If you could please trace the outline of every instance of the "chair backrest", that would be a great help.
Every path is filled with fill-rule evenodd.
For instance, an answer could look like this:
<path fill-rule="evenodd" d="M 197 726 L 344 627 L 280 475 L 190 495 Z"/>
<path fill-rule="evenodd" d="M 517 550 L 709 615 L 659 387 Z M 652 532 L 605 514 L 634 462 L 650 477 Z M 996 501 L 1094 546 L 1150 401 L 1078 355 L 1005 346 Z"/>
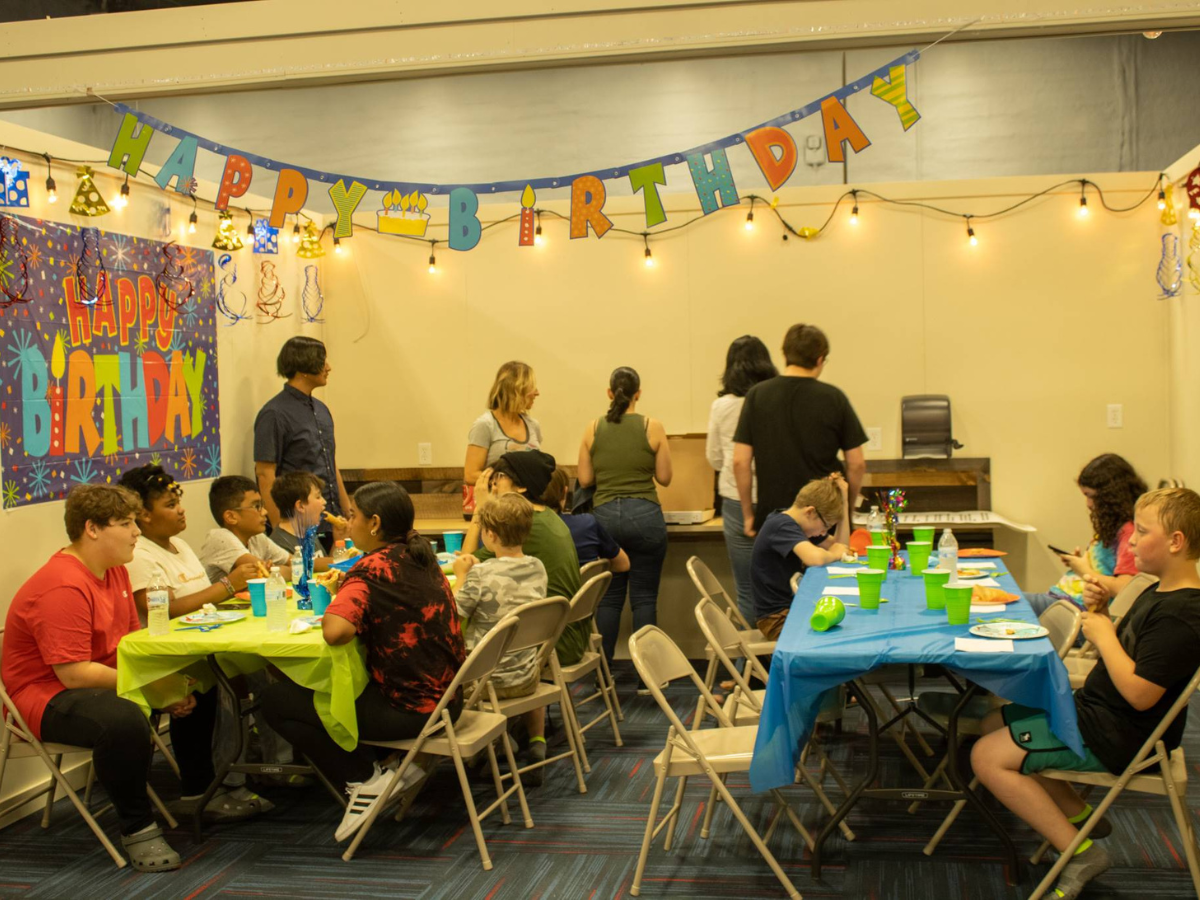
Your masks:
<path fill-rule="evenodd" d="M 1127 770 L 1138 771 L 1146 758 L 1154 752 L 1155 744 L 1159 741 L 1175 719 L 1186 706 L 1200 685 L 1200 668 L 1198 668 L 1187 685 L 1148 738 Z"/>
<path fill-rule="evenodd" d="M 582 583 L 599 574 L 611 571 L 611 564 L 609 560 L 605 559 L 595 559 L 581 566 L 580 571 L 580 579 Z"/>
<path fill-rule="evenodd" d="M 509 652 L 539 647 L 544 651 L 548 647 L 552 649 L 565 627 L 570 610 L 570 603 L 563 597 L 553 597 L 547 599 L 526 604 L 515 610 L 509 617 L 517 619 L 518 628 L 508 648 Z"/>
<path fill-rule="evenodd" d="M 30 742 L 35 740 L 23 717 L 7 692 L 2 676 L 3 646 L 4 628 L 0 626 L 0 746 L 6 753 L 13 737 Z"/>
<path fill-rule="evenodd" d="M 734 666 L 733 657 L 746 658 L 750 673 L 765 683 L 768 674 L 756 658 L 750 652 L 738 632 L 717 606 L 710 600 L 702 598 L 695 608 L 695 616 L 700 630 L 729 674 L 745 695 L 745 700 L 756 710 L 760 710 L 746 677 Z"/>
<path fill-rule="evenodd" d="M 1158 581 L 1157 577 L 1146 573 L 1138 573 L 1125 585 L 1109 603 L 1109 614 L 1115 620 L 1125 615 L 1134 602 L 1145 590 Z"/>
<path fill-rule="evenodd" d="M 708 708 L 723 726 L 731 726 L 729 718 L 700 678 L 690 662 L 670 637 L 656 626 L 647 625 L 629 637 L 628 645 L 631 657 L 642 681 L 678 733 L 686 734 L 686 729 L 671 704 L 662 692 L 662 686 L 678 678 L 689 678 L 705 698 Z"/>
<path fill-rule="evenodd" d="M 1060 658 L 1065 658 L 1069 650 L 1073 647 L 1081 627 L 1081 610 L 1072 602 L 1065 600 L 1058 600 L 1045 609 L 1039 617 L 1039 623 L 1049 631 L 1048 636 Z"/>
<path fill-rule="evenodd" d="M 612 574 L 606 571 L 595 575 L 584 582 L 577 593 L 570 601 L 570 610 L 567 620 L 568 624 L 583 620 L 592 616 L 600 600 L 606 592 L 612 579 Z"/>
<path fill-rule="evenodd" d="M 797 591 L 801 582 L 802 576 L 802 572 L 796 572 L 791 577 L 789 583 L 790 589 L 794 596 Z"/>
<path fill-rule="evenodd" d="M 751 629 L 751 624 L 747 622 L 738 608 L 736 603 L 705 563 L 696 556 L 692 556 L 687 562 L 686 567 L 692 581 L 703 597 L 707 598 L 718 604 L 718 608 L 741 629 Z"/>

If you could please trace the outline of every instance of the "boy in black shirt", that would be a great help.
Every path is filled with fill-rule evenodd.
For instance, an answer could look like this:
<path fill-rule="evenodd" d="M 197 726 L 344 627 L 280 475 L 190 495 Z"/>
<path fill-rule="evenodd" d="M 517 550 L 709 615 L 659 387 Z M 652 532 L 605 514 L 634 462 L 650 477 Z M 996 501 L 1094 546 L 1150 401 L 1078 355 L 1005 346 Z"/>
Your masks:
<path fill-rule="evenodd" d="M 1135 530 L 1130 542 L 1139 570 L 1159 577 L 1159 583 L 1145 590 L 1118 625 L 1114 625 L 1107 608 L 1109 596 L 1096 580 L 1089 580 L 1084 596 L 1089 610 L 1083 614 L 1083 631 L 1102 656 L 1075 697 L 1080 732 L 1085 742 L 1085 757 L 1079 757 L 1051 733 L 1044 713 L 1014 704 L 993 712 L 985 722 L 985 735 L 972 750 L 972 763 L 979 778 L 997 798 L 1026 821 L 1062 853 L 1093 810 L 1064 782 L 1040 778 L 1036 773 L 1047 768 L 1122 773 L 1194 675 L 1200 659 L 1200 581 L 1195 564 L 1200 555 L 1200 495 L 1183 487 L 1145 493 L 1135 506 Z M 1087 882 L 1110 867 L 1107 851 L 1085 839 L 1061 874 L 1052 897 L 1076 898 Z M 1186 707 L 1162 737 L 1169 750 L 1178 746 L 1185 726 Z M 1090 835 L 1097 839 L 1108 835 L 1112 828 L 1101 820 Z"/>

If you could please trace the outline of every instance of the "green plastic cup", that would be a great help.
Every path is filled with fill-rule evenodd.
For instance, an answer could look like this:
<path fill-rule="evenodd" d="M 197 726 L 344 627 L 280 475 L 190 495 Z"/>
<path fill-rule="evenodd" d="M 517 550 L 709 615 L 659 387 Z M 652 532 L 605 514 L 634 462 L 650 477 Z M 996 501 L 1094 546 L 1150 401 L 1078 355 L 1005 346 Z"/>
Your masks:
<path fill-rule="evenodd" d="M 887 576 L 887 570 L 870 568 L 856 572 L 859 591 L 859 604 L 861 609 L 879 609 L 880 603 L 882 586 Z"/>
<path fill-rule="evenodd" d="M 945 607 L 949 624 L 954 625 L 968 625 L 970 621 L 970 610 L 973 586 L 969 584 L 947 583 L 942 589 L 945 600 Z"/>
<path fill-rule="evenodd" d="M 870 569 L 877 569 L 885 572 L 889 569 L 891 557 L 891 550 L 890 546 L 884 545 L 872 545 L 867 548 L 867 555 L 868 565 Z"/>
<path fill-rule="evenodd" d="M 824 632 L 840 623 L 845 618 L 845 606 L 841 599 L 835 596 L 827 596 L 819 599 L 814 612 L 809 620 L 814 631 Z"/>
<path fill-rule="evenodd" d="M 922 572 L 924 579 L 927 608 L 931 610 L 941 610 L 945 608 L 944 587 L 949 580 L 951 574 L 948 570 L 936 569 L 928 569 Z"/>
<path fill-rule="evenodd" d="M 914 540 L 921 542 L 928 542 L 932 545 L 936 531 L 934 527 L 915 526 L 913 529 Z"/>
<path fill-rule="evenodd" d="M 932 543 L 924 541 L 911 541 L 906 544 L 910 571 L 915 577 L 927 569 L 932 550 Z"/>
<path fill-rule="evenodd" d="M 879 546 L 879 545 L 886 546 L 887 544 L 886 535 L 885 531 L 879 530 L 881 531 L 874 531 L 870 532 L 871 544 Z"/>

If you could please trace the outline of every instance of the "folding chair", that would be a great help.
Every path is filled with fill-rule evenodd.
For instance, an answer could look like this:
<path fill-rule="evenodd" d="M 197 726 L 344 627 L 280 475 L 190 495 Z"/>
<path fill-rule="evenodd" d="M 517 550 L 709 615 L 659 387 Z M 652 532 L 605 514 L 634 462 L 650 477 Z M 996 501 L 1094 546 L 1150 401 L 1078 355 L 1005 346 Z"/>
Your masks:
<path fill-rule="evenodd" d="M 1048 636 L 1061 660 L 1073 646 L 1081 626 L 1081 610 L 1068 600 L 1058 600 L 1039 615 L 1039 621 L 1049 632 Z M 1004 701 L 993 696 L 977 698 L 981 703 L 958 718 L 958 735 L 982 735 L 983 717 L 993 709 L 1004 705 Z M 957 695 L 944 692 L 922 693 L 917 705 L 939 724 L 945 726 L 949 719 L 950 712 L 957 703 Z M 927 856 L 931 855 L 966 804 L 967 800 L 957 800 L 923 851 Z M 939 778 L 944 778 L 947 765 L 953 764 L 958 749 L 952 747 L 926 782 L 925 789 L 931 788 Z M 971 778 L 968 788 L 974 791 L 978 785 L 978 776 Z M 910 813 L 915 812 L 920 803 L 914 803 L 909 808 Z M 920 702 L 929 696 L 931 701 Z"/>
<path fill-rule="evenodd" d="M 684 655 L 670 638 L 656 626 L 645 626 L 629 638 L 629 648 L 636 669 L 670 724 L 664 749 L 654 760 L 656 781 L 630 894 L 639 897 L 650 844 L 665 827 L 664 849 L 669 850 L 681 809 L 687 777 L 703 775 L 707 778 L 793 900 L 801 900 L 801 896 L 765 844 L 779 819 L 777 811 L 765 837 L 760 836 L 726 786 L 722 777 L 730 773 L 749 771 L 758 726 L 734 726 Z M 688 731 L 662 692 L 662 686 L 679 678 L 690 678 L 721 727 L 697 731 Z M 782 813 L 787 816 L 811 850 L 813 846 L 812 838 L 777 788 L 769 792 Z M 673 804 L 660 822 L 657 815 L 668 778 L 679 778 L 680 782 Z"/>
<path fill-rule="evenodd" d="M 607 658 L 603 651 L 603 640 L 597 628 L 593 617 L 590 644 L 591 650 L 599 654 L 600 658 L 600 669 L 605 691 L 614 710 L 618 721 L 625 721 Z M 596 576 L 611 571 L 611 563 L 605 559 L 597 559 L 583 565 L 580 571 L 581 585 Z"/>
<path fill-rule="evenodd" d="M 1067 667 L 1072 690 L 1077 690 L 1082 686 L 1099 658 L 1099 653 L 1091 643 L 1085 641 L 1082 647 L 1071 649 L 1064 661 Z M 1110 602 L 1108 607 L 1110 616 L 1116 621 L 1124 616 L 1137 598 L 1149 587 L 1158 581 L 1157 577 L 1144 573 L 1137 573 Z"/>
<path fill-rule="evenodd" d="M 607 718 L 611 726 L 616 747 L 623 746 L 615 711 L 601 665 L 603 651 L 590 650 L 576 663 L 570 666 L 560 667 L 563 683 L 568 686 L 567 696 L 568 702 L 564 712 L 571 718 L 569 723 L 575 730 L 583 771 L 590 773 L 591 769 L 586 750 L 584 733 Z M 570 603 L 567 625 L 592 617 L 596 606 L 607 590 L 612 578 L 611 573 L 603 572 L 585 582 Z M 593 693 L 576 701 L 571 695 L 569 687 L 591 674 L 595 674 L 598 689 Z M 579 725 L 578 708 L 597 699 L 603 700 L 605 709 L 585 725 Z M 551 673 L 543 671 L 543 677 L 552 679 Z"/>
<path fill-rule="evenodd" d="M 523 605 L 510 615 L 518 621 L 518 628 L 507 651 L 511 652 L 533 648 L 537 651 L 537 665 L 546 678 L 545 670 L 549 669 L 550 682 L 540 681 L 530 695 L 495 700 L 491 695 L 481 699 L 481 708 L 511 718 L 533 710 L 559 703 L 569 750 L 520 768 L 521 774 L 570 757 L 575 770 L 579 794 L 587 793 L 581 766 L 582 753 L 571 710 L 571 702 L 558 661 L 555 645 L 567 622 L 572 607 L 565 598 L 556 597 Z M 512 777 L 511 773 L 504 773 L 503 779 Z"/>
<path fill-rule="evenodd" d="M 407 751 L 384 793 L 387 799 L 377 804 L 365 820 L 342 857 L 346 862 L 352 858 L 378 816 L 396 795 L 404 774 L 419 753 L 451 758 L 454 762 L 484 871 L 493 868 L 480 823 L 499 807 L 503 824 L 511 823 L 507 800 L 516 791 L 526 829 L 534 826 L 518 774 L 512 774 L 513 785 L 504 790 L 494 748 L 495 741 L 500 740 L 511 772 L 518 773 L 507 731 L 507 717 L 499 713 L 481 711 L 478 706 L 485 693 L 493 705 L 498 702 L 490 676 L 516 637 L 520 625 L 515 617 L 507 616 L 489 631 L 468 656 L 427 721 L 419 737 L 397 741 L 362 741 L 368 745 Z M 486 749 L 498 798 L 481 811 L 477 811 L 463 760 Z M 460 689 L 473 683 L 458 720 L 453 722 L 448 706 Z"/>
<path fill-rule="evenodd" d="M 772 655 L 777 642 L 767 640 L 759 630 L 746 621 L 734 600 L 704 562 L 693 555 L 687 562 L 686 567 L 690 577 L 702 597 L 714 602 L 744 637 L 753 655 Z M 711 691 L 714 685 L 718 666 L 716 655 L 711 645 L 706 645 L 705 652 L 707 667 L 704 680 L 705 686 Z M 697 706 L 696 723 L 700 723 L 706 714 L 702 700 Z"/>
<path fill-rule="evenodd" d="M 1144 744 L 1130 765 L 1118 776 L 1107 773 L 1044 770 L 1038 773 L 1041 777 L 1108 788 L 1104 798 L 1079 830 L 1078 835 L 1062 853 L 1028 899 L 1039 900 L 1052 886 L 1073 855 L 1123 790 L 1167 796 L 1184 845 L 1188 866 L 1196 893 L 1200 896 L 1200 855 L 1190 811 L 1186 803 L 1187 767 L 1182 746 L 1168 753 L 1162 736 L 1186 706 L 1200 683 L 1199 669 Z M 1043 842 L 1031 859 L 1031 863 L 1038 864 L 1049 847 L 1048 842 Z"/>
<path fill-rule="evenodd" d="M 0 786 L 9 760 L 36 757 L 40 759 L 52 777 L 48 785 L 32 795 L 0 806 L 0 818 L 28 802 L 45 794 L 47 798 L 40 825 L 44 830 L 49 827 L 57 789 L 61 787 L 77 811 L 119 868 L 126 867 L 127 861 L 117 850 L 95 819 L 112 807 L 110 803 L 92 813 L 61 771 L 61 762 L 64 755 L 87 754 L 89 763 L 88 792 L 89 800 L 92 775 L 91 749 L 65 744 L 42 742 L 33 735 L 0 678 L 0 769 Z M 175 828 L 178 824 L 148 783 L 147 791 L 151 800 L 170 828 Z M 4 629 L 0 627 L 0 660 L 2 656 Z"/>
<path fill-rule="evenodd" d="M 758 725 L 766 690 L 752 690 L 746 674 L 738 671 L 734 661 L 735 657 L 745 658 L 749 674 L 767 683 L 768 673 L 755 656 L 746 656 L 747 647 L 732 624 L 712 601 L 702 598 L 695 608 L 696 621 L 709 644 L 713 646 L 722 665 L 735 682 L 735 687 L 724 704 L 725 713 L 735 726 Z M 825 773 L 831 775 L 845 794 L 849 794 L 849 788 L 814 737 L 806 745 L 797 768 L 797 777 L 813 791 L 831 816 L 837 813 L 822 788 Z M 845 693 L 840 689 L 831 695 L 832 700 L 817 713 L 816 724 L 824 724 L 842 719 Z M 817 780 L 807 771 L 806 762 L 810 748 L 816 751 L 820 763 L 821 779 Z M 706 838 L 716 802 L 715 789 L 711 792 L 701 836 Z M 854 840 L 854 834 L 844 821 L 839 825 L 847 840 Z"/>

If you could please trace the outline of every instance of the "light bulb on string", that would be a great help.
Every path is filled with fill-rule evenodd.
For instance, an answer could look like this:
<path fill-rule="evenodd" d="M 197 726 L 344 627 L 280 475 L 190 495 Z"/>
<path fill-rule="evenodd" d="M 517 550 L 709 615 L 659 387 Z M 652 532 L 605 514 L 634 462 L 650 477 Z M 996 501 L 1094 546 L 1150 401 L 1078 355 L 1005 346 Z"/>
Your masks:
<path fill-rule="evenodd" d="M 195 234 L 197 230 L 198 216 L 196 205 L 196 199 L 194 195 L 191 197 L 193 204 L 193 210 L 189 217 L 187 230 L 189 234 Z"/>
<path fill-rule="evenodd" d="M 540 209 L 536 214 L 536 224 L 534 240 L 535 246 L 542 246 L 544 243 L 543 232 L 540 217 Z"/>
<path fill-rule="evenodd" d="M 47 192 L 47 202 L 52 204 L 57 202 L 56 184 L 51 171 L 51 167 L 52 159 L 48 153 L 43 153 L 42 155 L 46 162 L 47 166 L 47 178 L 45 184 Z"/>
<path fill-rule="evenodd" d="M 431 242 L 431 251 L 428 263 L 428 270 L 429 274 L 435 274 L 437 271 L 436 256 L 435 254 L 436 244 Z"/>
<path fill-rule="evenodd" d="M 333 246 L 335 254 L 342 254 L 342 246 L 340 240 L 337 236 L 333 236 Z"/>
<path fill-rule="evenodd" d="M 130 191 L 127 174 L 125 181 L 120 188 L 118 196 L 114 198 L 113 205 L 118 211 L 127 207 L 129 203 Z"/>
<path fill-rule="evenodd" d="M 852 208 L 849 221 L 852 226 L 857 226 L 859 219 L 859 209 L 857 199 L 857 191 L 852 191 Z"/>
<path fill-rule="evenodd" d="M 1165 191 L 1160 188 L 1158 195 L 1157 207 L 1161 211 L 1166 210 L 1166 200 Z"/>
<path fill-rule="evenodd" d="M 651 268 L 655 265 L 651 250 L 648 243 L 648 235 L 644 233 L 643 237 L 645 249 L 644 250 L 644 263 L 647 268 Z"/>
<path fill-rule="evenodd" d="M 750 207 L 745 222 L 745 230 L 751 233 L 754 229 L 754 199 L 753 195 L 750 199 Z"/>
<path fill-rule="evenodd" d="M 297 244 L 301 241 L 301 232 L 299 223 L 298 218 L 294 225 L 292 235 L 292 243 Z"/>
<path fill-rule="evenodd" d="M 1086 191 L 1087 181 L 1081 181 L 1081 194 L 1079 204 L 1079 210 L 1078 215 L 1081 217 L 1086 217 L 1089 213 L 1087 202 Z"/>
<path fill-rule="evenodd" d="M 967 233 L 969 245 L 973 247 L 978 245 L 978 239 L 969 219 L 967 216 Z"/>

